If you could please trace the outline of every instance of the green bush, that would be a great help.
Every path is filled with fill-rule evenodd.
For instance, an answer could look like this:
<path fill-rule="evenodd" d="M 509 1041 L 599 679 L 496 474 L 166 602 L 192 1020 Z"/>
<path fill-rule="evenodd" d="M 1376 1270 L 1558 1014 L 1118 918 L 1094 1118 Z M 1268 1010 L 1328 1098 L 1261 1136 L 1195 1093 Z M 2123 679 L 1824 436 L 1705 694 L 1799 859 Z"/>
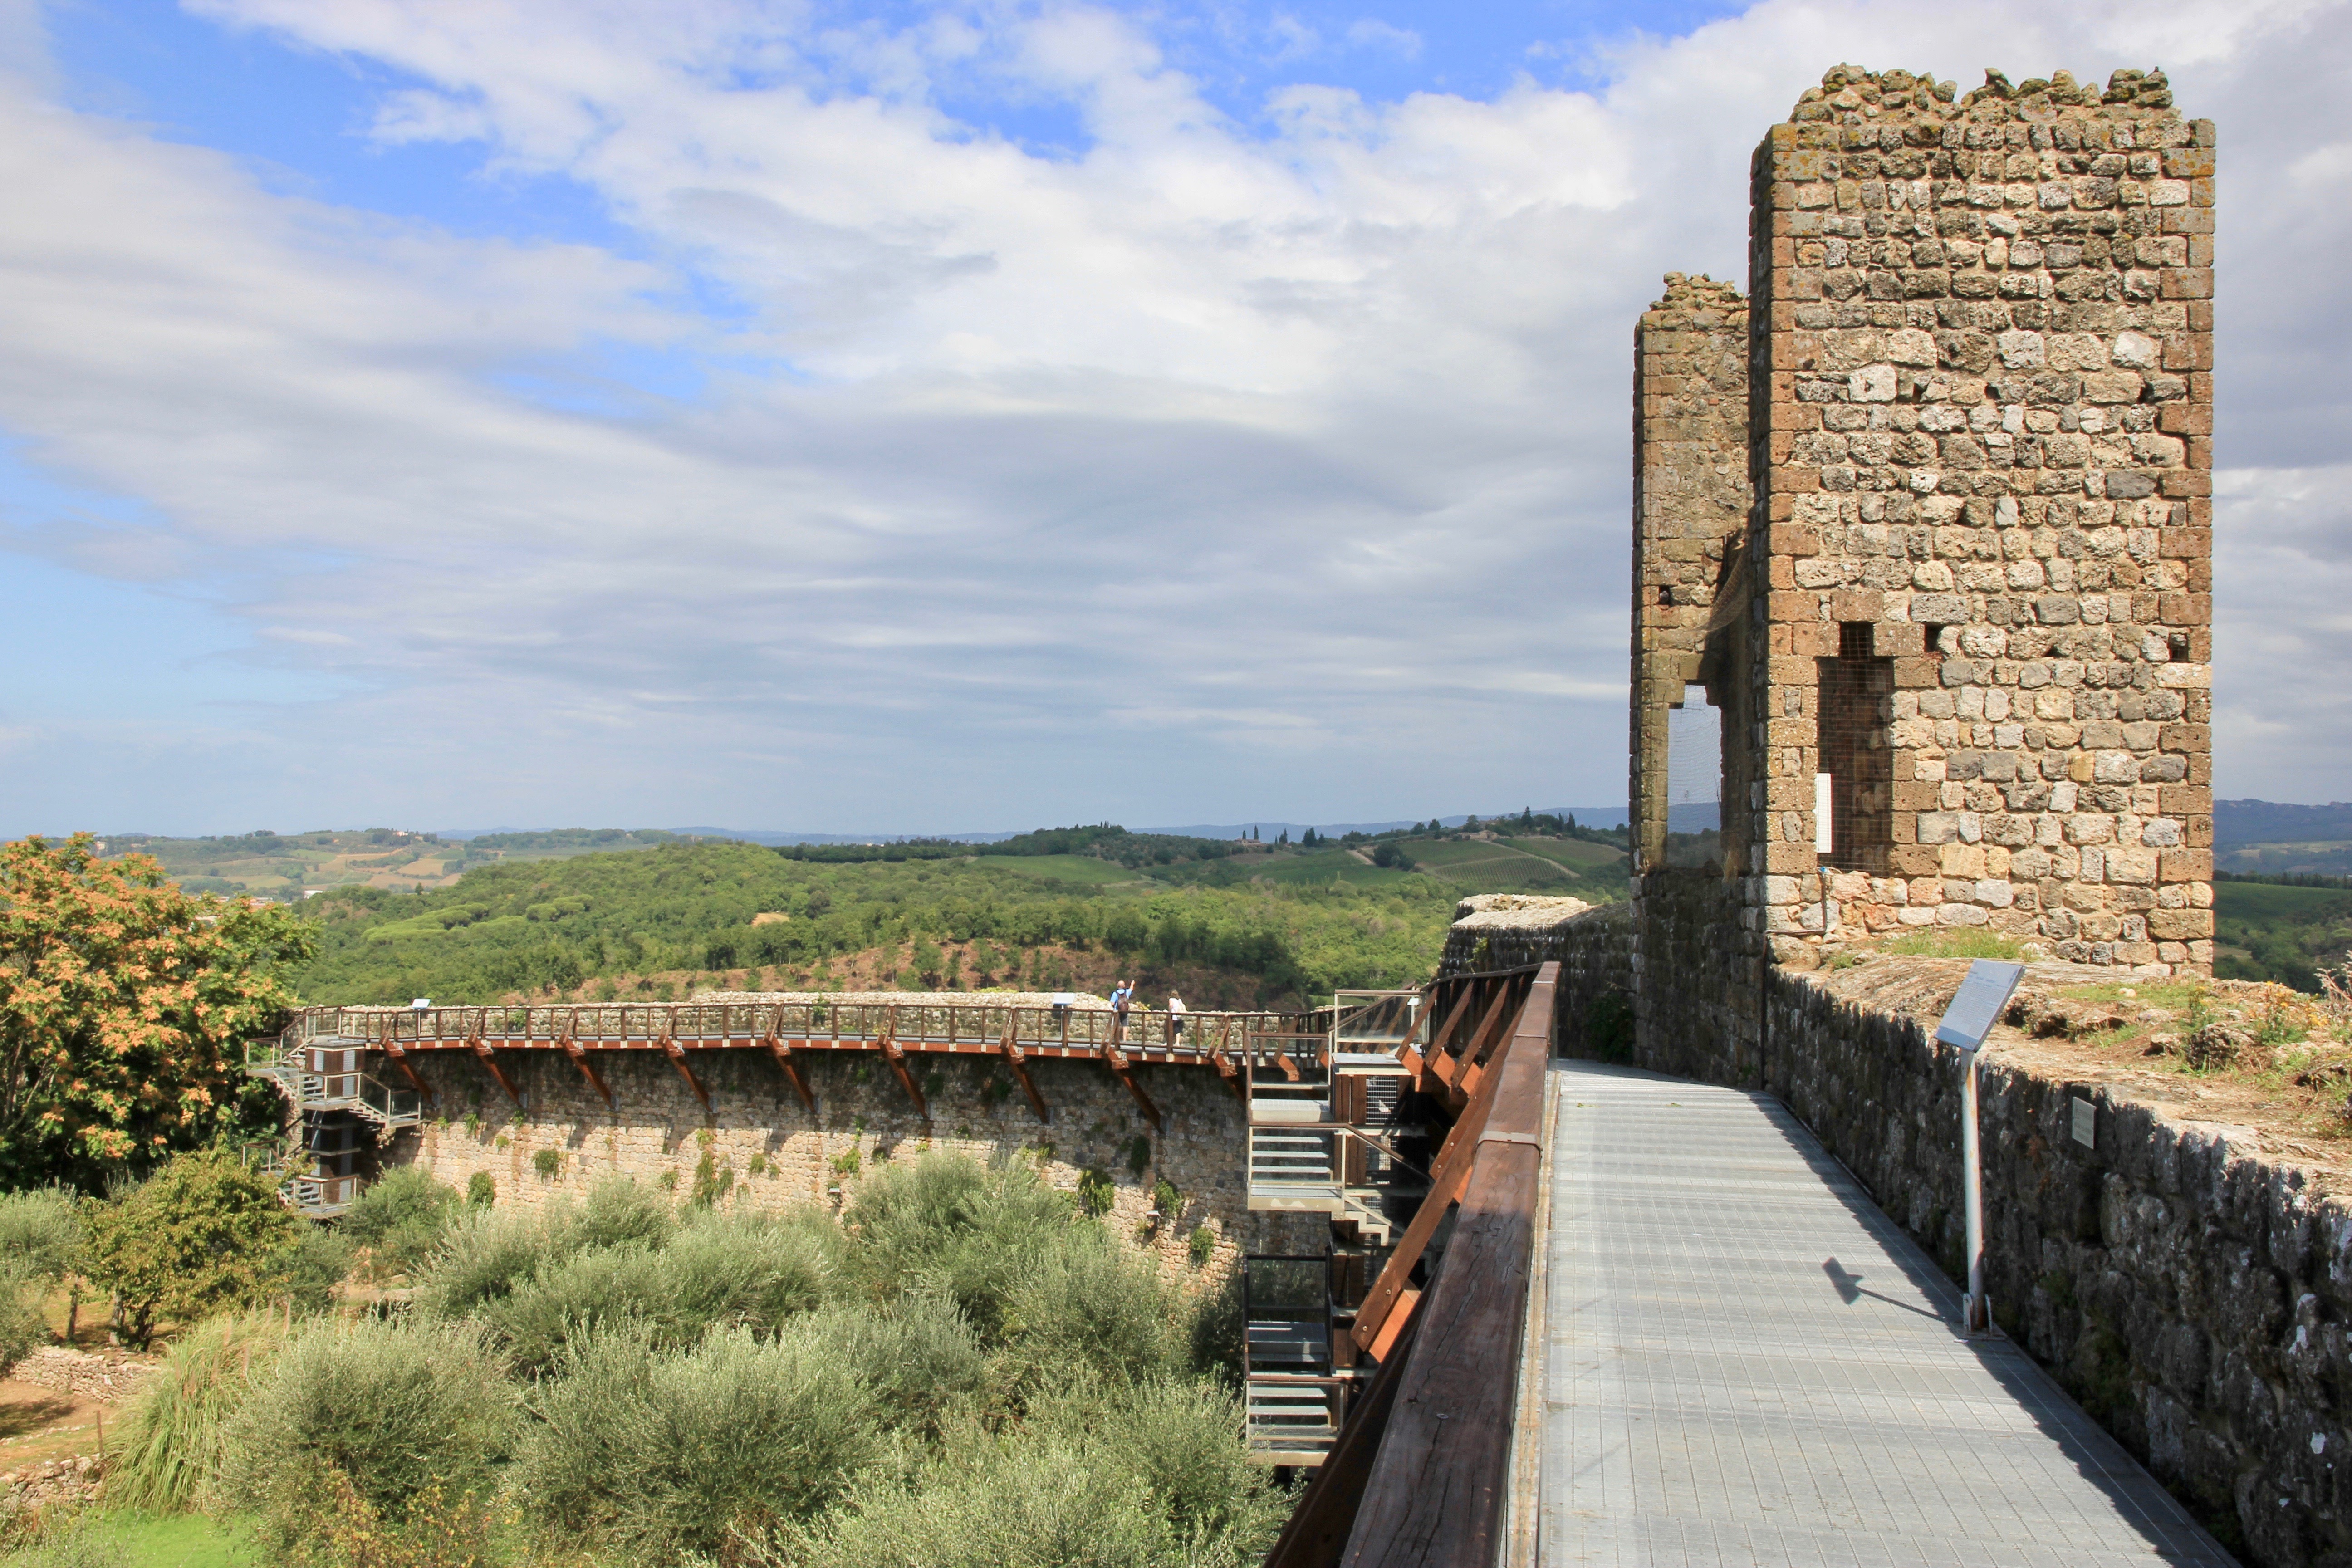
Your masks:
<path fill-rule="evenodd" d="M 642 1560 L 657 1561 L 719 1551 L 731 1533 L 806 1517 L 832 1501 L 884 1453 L 868 1390 L 818 1336 L 797 1331 L 765 1342 L 731 1330 L 683 1352 L 663 1354 L 636 1334 L 612 1331 L 590 1336 L 569 1350 L 563 1376 L 541 1384 L 535 1402 L 538 1421 L 516 1466 L 520 1492 L 531 1517 L 551 1534 L 582 1536 Z"/>
<path fill-rule="evenodd" d="M 565 1250 L 534 1216 L 484 1207 L 470 1207 L 450 1227 L 437 1250 L 416 1281 L 415 1301 L 418 1310 L 429 1318 L 457 1320 L 504 1296 L 532 1276 L 544 1260 Z"/>
<path fill-rule="evenodd" d="M 674 1343 L 686 1334 L 665 1257 L 639 1244 L 592 1249 L 558 1258 L 507 1292 L 485 1301 L 475 1313 L 518 1372 L 535 1373 L 555 1370 L 565 1347 L 579 1337 L 604 1329 L 629 1327 L 657 1343 Z"/>
<path fill-rule="evenodd" d="M 755 1214 L 747 1215 L 705 1216 L 681 1228 L 663 1254 L 666 1276 L 671 1283 L 679 1320 L 698 1331 L 708 1326 L 726 1324 L 767 1330 L 823 1303 L 831 1270 L 822 1244 L 802 1228 L 786 1226 Z"/>
<path fill-rule="evenodd" d="M 314 1509 L 319 1480 L 333 1468 L 343 1472 L 361 1499 L 388 1520 L 401 1520 L 410 1500 L 436 1484 L 458 1492 L 488 1490 L 515 1436 L 516 1395 L 475 1331 L 467 1327 L 372 1319 L 356 1323 L 323 1322 L 298 1333 L 274 1359 L 224 1432 L 223 1491 L 254 1511 L 265 1541 L 280 1552 L 313 1535 L 322 1523 Z"/>
<path fill-rule="evenodd" d="M 887 1166 L 864 1185 L 845 1217 L 858 1238 L 848 1265 L 871 1299 L 886 1300 L 901 1292 L 942 1292 L 952 1301 L 986 1342 L 998 1337 L 1006 1302 L 1034 1257 L 1071 1228 L 1074 1212 L 1068 1197 L 1049 1186 L 1032 1166 L 1015 1162 L 990 1171 L 964 1158 L 934 1151 L 908 1165 Z"/>
<path fill-rule="evenodd" d="M 762 1215 L 704 1215 L 673 1231 L 666 1209 L 657 1226 L 629 1184 L 614 1183 L 599 1189 L 583 1215 L 559 1209 L 540 1222 L 511 1215 L 461 1225 L 439 1265 L 425 1276 L 417 1299 L 427 1315 L 447 1319 L 470 1315 L 484 1325 L 518 1370 L 534 1373 L 553 1370 L 565 1344 L 601 1327 L 635 1325 L 656 1348 L 670 1348 L 698 1338 L 713 1326 L 741 1326 L 763 1332 L 824 1300 L 834 1268 L 826 1250 L 835 1230 L 828 1220 L 780 1221 Z M 638 1238 L 583 1247 L 583 1240 L 634 1233 Z"/>
<path fill-rule="evenodd" d="M 354 1246 L 372 1250 L 372 1272 L 382 1279 L 408 1275 L 424 1267 L 456 1215 L 460 1194 L 417 1166 L 404 1166 L 388 1172 L 369 1184 L 337 1223 L 340 1229 Z"/>
<path fill-rule="evenodd" d="M 82 1200 L 69 1189 L 53 1186 L 0 1194 L 0 1256 L 20 1264 L 28 1276 L 55 1280 L 75 1268 L 82 1241 Z"/>
<path fill-rule="evenodd" d="M 604 1247 L 640 1241 L 656 1247 L 666 1244 L 677 1227 L 677 1215 L 667 1197 L 625 1176 L 613 1175 L 597 1183 L 591 1190 L 572 1226 L 572 1238 L 582 1247 Z"/>
<path fill-rule="evenodd" d="M 469 1177 L 466 1194 L 466 1202 L 472 1206 L 488 1208 L 495 1203 L 496 1183 L 488 1172 L 477 1171 Z"/>
<path fill-rule="evenodd" d="M 97 1516 L 57 1509 L 33 1517 L 28 1532 L 0 1557 L 0 1568 L 131 1568 L 131 1557 L 126 1546 Z"/>
<path fill-rule="evenodd" d="M 225 1152 L 176 1154 L 147 1180 L 110 1201 L 94 1205 L 87 1216 L 84 1272 L 115 1300 L 115 1331 L 131 1343 L 144 1349 L 160 1317 L 184 1324 L 268 1298 L 282 1287 L 289 1244 L 296 1240 L 296 1222 L 271 1185 Z"/>
<path fill-rule="evenodd" d="M 284 1336 L 278 1315 L 267 1311 L 223 1315 L 207 1320 L 166 1350 L 163 1364 L 143 1381 L 120 1427 L 107 1467 L 106 1486 L 110 1505 L 162 1514 L 202 1508 L 216 1496 L 224 1454 L 224 1427 L 247 1397 L 256 1376 L 265 1376 Z"/>
<path fill-rule="evenodd" d="M 1116 1383 L 1176 1371 L 1192 1314 L 1152 1261 L 1118 1245 L 1097 1225 L 1072 1227 L 1030 1263 L 1005 1304 L 1005 1354 L 1018 1387 L 1046 1387 L 1089 1372 Z"/>
<path fill-rule="evenodd" d="M 813 1522 L 785 1525 L 740 1552 L 749 1568 L 1234 1568 L 1261 1560 L 1279 1529 L 1285 1505 L 1235 1441 L 1241 1416 L 1233 1400 L 1210 1391 L 1156 1384 L 1123 1393 L 1080 1388 L 1035 1409 L 1024 1427 L 992 1429 L 976 1424 L 954 1432 L 911 1474 L 866 1476 L 840 1509 Z"/>
<path fill-rule="evenodd" d="M 351 1273 L 355 1249 L 348 1237 L 330 1226 L 306 1221 L 300 1223 L 296 1238 L 281 1253 L 278 1263 L 281 1287 L 296 1311 L 309 1313 L 323 1312 L 332 1305 L 334 1289 Z"/>
<path fill-rule="evenodd" d="M 988 1356 L 977 1334 L 952 1301 L 941 1294 L 915 1294 L 901 1297 L 886 1310 L 851 1303 L 827 1307 L 810 1316 L 797 1330 L 857 1374 L 877 1402 L 879 1419 L 891 1426 L 912 1431 L 935 1432 L 950 1412 L 982 1395 L 989 1373 Z"/>

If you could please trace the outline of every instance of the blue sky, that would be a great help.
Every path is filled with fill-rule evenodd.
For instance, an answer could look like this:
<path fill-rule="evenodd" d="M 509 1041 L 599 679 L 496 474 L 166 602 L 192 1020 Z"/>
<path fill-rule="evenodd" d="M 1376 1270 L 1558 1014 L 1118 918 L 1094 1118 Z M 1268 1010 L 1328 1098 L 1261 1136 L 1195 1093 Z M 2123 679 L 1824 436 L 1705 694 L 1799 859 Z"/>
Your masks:
<path fill-rule="evenodd" d="M 379 0 L 0 0 L 0 152 L 14 207 L 0 251 L 0 651 L 18 676 L 0 697 L 0 832 L 582 822 L 909 831 L 1082 820 L 1383 819 L 1451 801 L 1606 801 L 1622 793 L 1626 333 L 1664 270 L 1742 270 L 1746 152 L 1811 79 L 1842 58 L 1958 77 L 2164 64 L 2187 106 L 2225 129 L 2219 787 L 2287 800 L 2352 795 L 2342 675 L 2352 648 L 2339 361 L 2347 307 L 2304 286 L 2352 238 L 2352 145 L 2330 118 L 2263 85 L 2352 66 L 2343 5 L 1987 5 L 1948 14 L 1900 5 L 958 5 L 529 0 L 467 9 Z"/>

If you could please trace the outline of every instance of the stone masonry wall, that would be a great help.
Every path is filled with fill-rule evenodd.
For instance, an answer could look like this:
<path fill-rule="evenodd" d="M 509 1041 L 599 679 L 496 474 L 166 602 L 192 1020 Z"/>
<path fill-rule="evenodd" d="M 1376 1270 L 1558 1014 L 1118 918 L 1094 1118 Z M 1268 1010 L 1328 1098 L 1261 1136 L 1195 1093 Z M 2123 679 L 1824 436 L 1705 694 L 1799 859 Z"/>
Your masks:
<path fill-rule="evenodd" d="M 1041 1126 L 1011 1077 L 985 1058 L 909 1055 L 933 1111 L 927 1128 L 878 1052 L 797 1052 L 818 1101 L 814 1118 L 764 1052 L 698 1050 L 689 1061 L 714 1104 L 709 1115 L 665 1056 L 654 1051 L 597 1052 L 595 1064 L 616 1100 L 612 1110 L 561 1052 L 501 1051 L 500 1066 L 524 1092 L 529 1109 L 520 1113 L 479 1064 L 451 1052 L 412 1056 L 438 1096 L 437 1120 L 399 1135 L 382 1155 L 384 1166 L 414 1164 L 462 1189 L 478 1171 L 492 1177 L 498 1204 L 533 1206 L 583 1194 L 593 1182 L 614 1172 L 689 1196 L 698 1181 L 724 1185 L 720 1203 L 771 1207 L 846 1199 L 882 1163 L 939 1147 L 982 1159 L 1032 1157 L 1054 1184 L 1072 1191 L 1089 1166 L 1110 1175 L 1118 1191 L 1108 1220 L 1118 1233 L 1140 1239 L 1155 1180 L 1164 1176 L 1182 1195 L 1183 1206 L 1144 1242 L 1172 1269 L 1189 1269 L 1188 1237 L 1204 1223 L 1218 1238 L 1208 1273 L 1220 1274 L 1244 1251 L 1321 1253 L 1329 1235 L 1324 1216 L 1252 1213 L 1246 1208 L 1244 1120 L 1239 1099 L 1213 1069 L 1139 1065 L 1137 1076 L 1163 1115 L 1164 1131 L 1155 1132 L 1121 1084 L 1099 1063 L 1031 1058 L 1029 1068 L 1055 1119 Z M 1139 1176 L 1129 1165 L 1134 1139 L 1149 1140 L 1150 1163 Z"/>
<path fill-rule="evenodd" d="M 2352 1203 L 2318 1194 L 2301 1170 L 2261 1159 L 2251 1130 L 2177 1121 L 2097 1087 L 2058 1082 L 2004 1059 L 1996 1043 L 1979 1084 L 1989 1291 L 1997 1321 L 2239 1554 L 2267 1568 L 2352 1562 Z M 1818 977 L 1776 971 L 1769 995 L 1768 1085 L 1956 1279 L 1963 1262 L 1958 1061 L 1913 1018 L 1853 1005 Z M 2094 1142 L 2086 1148 L 2072 1135 L 2077 1097 L 2095 1106 Z M 1954 961 L 1946 995 L 1966 965 Z"/>
<path fill-rule="evenodd" d="M 1609 1010 L 1631 1002 L 1633 910 L 1625 902 L 1590 906 L 1578 900 L 1513 895 L 1477 895 L 1462 901 L 1448 935 L 1438 972 L 1442 976 L 1559 962 L 1561 968 L 1555 989 L 1555 1048 L 1565 1055 L 1599 1055 L 1592 1034 L 1609 1025 Z M 1512 907 L 1526 919 L 1507 926 L 1493 920 L 1500 906 Z M 1542 918 L 1548 906 L 1558 917 Z"/>
<path fill-rule="evenodd" d="M 2250 1130 L 2177 1121 L 2100 1086 L 2061 1082 L 2005 1058 L 1996 1041 L 1984 1066 L 1980 1098 L 1989 1284 L 1997 1321 L 2236 1552 L 2265 1568 L 2352 1562 L 2352 1200 L 2319 1195 L 2304 1171 L 2261 1158 Z M 1940 1011 L 1967 967 L 1966 961 L 1883 961 L 1835 973 L 1769 971 L 1759 1058 L 1746 1059 L 1659 1029 L 1639 1037 L 1635 1065 L 1775 1094 L 1812 1131 L 1884 1207 L 1957 1279 L 1962 1261 L 1958 1060 L 1917 1022 Z M 1549 956 L 1605 985 L 1608 966 L 1631 959 L 1621 931 L 1587 917 L 1552 932 Z M 1898 1012 L 1849 994 L 1903 966 L 1940 972 L 1918 1005 Z M 1651 996 L 1653 1017 L 1686 1016 L 1707 1006 L 1705 996 Z M 2092 1144 L 2075 1142 L 2074 1101 L 2093 1105 Z M 1567 1040 L 1567 1055 L 1594 1054 Z"/>
<path fill-rule="evenodd" d="M 1683 701 L 1685 684 L 1698 680 L 1716 601 L 1751 507 L 1746 463 L 1748 304 L 1730 284 L 1669 272 L 1664 295 L 1641 317 L 1635 331 L 1633 449 L 1633 680 L 1630 760 L 1631 839 L 1636 872 L 1663 860 L 1668 820 L 1667 711 Z"/>
<path fill-rule="evenodd" d="M 1744 931 L 1740 884 L 1709 868 L 1662 867 L 1635 879 L 1632 995 L 1636 1022 L 1635 1060 L 1654 1068 L 1744 1087 L 1755 1087 L 1759 1068 L 1763 959 L 1741 942 Z"/>
<path fill-rule="evenodd" d="M 1762 855 L 1756 894 L 1777 956 L 1793 963 L 1845 928 L 1971 924 L 2042 940 L 2058 958 L 2158 973 L 2209 970 L 2211 959 L 2210 696 L 2213 126 L 2180 117 L 2161 75 L 2119 70 L 2105 92 L 2061 74 L 2012 87 L 1997 73 L 1964 98 L 1924 77 L 1838 67 L 1769 133 L 1752 162 L 1750 425 L 1755 546 L 1769 553 L 1768 646 L 1754 668 L 1766 781 L 1745 829 Z M 1869 850 L 1825 874 L 1813 847 L 1821 671 L 1840 657 L 1886 661 L 1891 688 L 1873 744 L 1890 750 L 1892 804 Z"/>

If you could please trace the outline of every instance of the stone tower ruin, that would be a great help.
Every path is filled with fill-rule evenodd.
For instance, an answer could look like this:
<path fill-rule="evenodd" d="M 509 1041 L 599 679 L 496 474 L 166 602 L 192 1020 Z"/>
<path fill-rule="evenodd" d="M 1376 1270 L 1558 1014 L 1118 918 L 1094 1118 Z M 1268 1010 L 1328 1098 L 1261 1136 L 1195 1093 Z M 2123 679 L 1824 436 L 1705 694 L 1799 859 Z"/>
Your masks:
<path fill-rule="evenodd" d="M 2062 73 L 2013 86 L 1997 71 L 1964 97 L 1924 76 L 1840 66 L 1753 154 L 1749 294 L 1676 273 L 1636 330 L 1632 797 L 1638 965 L 1696 966 L 1727 999 L 1693 1050 L 1736 1057 L 1757 1044 L 1748 1002 L 1765 962 L 1806 968 L 1845 942 L 1908 926 L 1986 927 L 2074 962 L 2150 973 L 2209 973 L 2211 962 L 2210 606 L 2213 126 L 2179 116 L 2161 72 L 2117 71 L 2104 91 Z M 1666 715 L 1702 690 L 1722 722 L 1721 835 L 1704 867 L 1668 864 Z"/>

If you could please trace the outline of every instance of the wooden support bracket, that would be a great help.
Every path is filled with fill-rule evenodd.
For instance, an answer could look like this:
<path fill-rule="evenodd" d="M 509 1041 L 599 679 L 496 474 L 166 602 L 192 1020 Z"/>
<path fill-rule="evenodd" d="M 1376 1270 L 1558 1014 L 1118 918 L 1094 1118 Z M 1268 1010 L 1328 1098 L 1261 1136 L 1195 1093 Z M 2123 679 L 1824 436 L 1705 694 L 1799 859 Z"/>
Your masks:
<path fill-rule="evenodd" d="M 1135 1077 L 1131 1060 L 1114 1046 L 1106 1052 L 1106 1059 L 1113 1073 L 1126 1088 L 1152 1125 L 1155 1131 L 1163 1131 L 1163 1121 L 1160 1111 Z"/>
<path fill-rule="evenodd" d="M 575 1040 L 567 1036 L 560 1039 L 559 1044 L 572 1061 L 597 1091 L 609 1110 L 614 1109 L 614 1101 L 612 1093 L 589 1058 L 589 1053 Z"/>
<path fill-rule="evenodd" d="M 1471 1004 L 1475 991 L 1475 985 L 1464 984 L 1459 996 L 1441 1025 L 1432 1032 L 1425 1052 L 1415 1052 L 1424 1061 L 1442 1053 Z"/>
<path fill-rule="evenodd" d="M 896 1008 L 888 1009 L 879 1040 L 880 1047 L 904 1089 L 913 1101 L 921 1119 L 927 1123 L 930 1121 L 927 1101 L 908 1066 L 906 1052 L 895 1041 Z"/>
<path fill-rule="evenodd" d="M 1410 1276 L 1434 1232 L 1467 1181 L 1501 1074 L 1492 1071 L 1484 1076 L 1481 1093 L 1470 1101 L 1447 1135 L 1431 1166 L 1431 1186 L 1378 1278 L 1359 1309 L 1352 1332 L 1359 1347 L 1370 1352 L 1379 1341 L 1384 1321 L 1407 1290 Z"/>
<path fill-rule="evenodd" d="M 765 1037 L 763 1043 L 783 1074 L 803 1100 L 811 1116 L 816 1115 L 816 1100 L 801 1067 L 793 1056 L 791 1047 L 772 1029 Z"/>
<path fill-rule="evenodd" d="M 665 1036 L 658 1042 L 673 1066 L 693 1091 L 707 1114 L 712 1113 L 712 1106 L 705 1086 L 698 1079 L 686 1060 L 686 1050 L 675 1039 Z"/>
<path fill-rule="evenodd" d="M 467 1042 L 479 1061 L 520 1109 L 525 1104 L 523 1095 L 496 1059 L 495 1051 L 478 1036 L 473 1036 Z"/>
<path fill-rule="evenodd" d="M 388 1040 L 382 1042 L 386 1055 L 426 1104 L 437 1105 L 437 1094 L 426 1084 L 408 1058 L 408 1053 L 394 1042 Z"/>
<path fill-rule="evenodd" d="M 1042 1124 L 1051 1124 L 1051 1113 L 1025 1063 L 1025 1055 L 1016 1042 L 1014 1025 L 1009 1021 L 999 1045 L 1008 1068 L 1031 1104 L 1034 1114 Z"/>
<path fill-rule="evenodd" d="M 1229 1019 L 1222 1026 L 1216 1046 L 1210 1051 L 1210 1059 L 1224 1081 L 1245 1104 L 1249 1096 L 1244 1076 L 1227 1053 L 1232 1025 Z"/>

